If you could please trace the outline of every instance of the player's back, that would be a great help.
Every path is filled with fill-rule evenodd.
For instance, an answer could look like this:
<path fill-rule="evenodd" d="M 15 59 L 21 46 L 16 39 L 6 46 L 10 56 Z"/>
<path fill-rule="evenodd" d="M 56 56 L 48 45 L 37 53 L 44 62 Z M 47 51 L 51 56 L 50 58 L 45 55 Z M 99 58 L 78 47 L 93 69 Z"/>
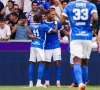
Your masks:
<path fill-rule="evenodd" d="M 92 40 L 92 31 L 90 25 L 91 15 L 94 9 L 95 11 L 96 9 L 95 5 L 89 2 L 82 0 L 77 0 L 79 1 L 74 1 L 69 3 L 67 7 L 64 9 L 64 13 L 67 13 L 68 16 L 70 21 L 71 32 L 70 36 L 71 38 L 70 39 L 72 40 L 77 39 L 81 39 L 86 40 L 84 39 L 88 40 Z"/>
<path fill-rule="evenodd" d="M 37 38 L 34 40 L 32 40 L 31 46 L 39 48 L 42 48 L 43 49 L 45 45 L 46 33 L 47 32 L 51 29 L 47 26 L 39 23 L 36 23 L 31 25 L 32 29 L 32 31 L 31 29 L 32 34 L 36 35 Z"/>

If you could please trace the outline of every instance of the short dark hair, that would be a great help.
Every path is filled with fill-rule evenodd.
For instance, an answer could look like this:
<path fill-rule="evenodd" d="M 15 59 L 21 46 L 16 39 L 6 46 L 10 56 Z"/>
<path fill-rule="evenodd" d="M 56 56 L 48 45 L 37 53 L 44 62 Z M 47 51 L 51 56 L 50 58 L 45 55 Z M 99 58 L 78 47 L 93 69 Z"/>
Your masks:
<path fill-rule="evenodd" d="M 37 1 L 33 1 L 31 5 L 33 5 L 35 2 L 38 6 L 38 2 Z"/>
<path fill-rule="evenodd" d="M 18 14 L 16 12 L 13 12 L 9 14 L 17 17 L 18 17 Z"/>
<path fill-rule="evenodd" d="M 46 15 L 51 14 L 49 13 L 55 10 L 53 10 L 47 10 L 46 13 Z"/>
<path fill-rule="evenodd" d="M 0 22 L 4 22 L 5 20 L 5 18 L 1 17 L 0 20 Z"/>
<path fill-rule="evenodd" d="M 14 4 L 14 6 L 18 6 L 19 8 L 19 5 L 18 4 Z"/>
<path fill-rule="evenodd" d="M 45 14 L 46 16 L 46 12 L 45 11 L 41 11 L 40 13 L 41 15 Z"/>
<path fill-rule="evenodd" d="M 14 1 L 11 0 L 7 1 L 13 4 L 14 7 Z"/>
<path fill-rule="evenodd" d="M 35 14 L 33 17 L 33 21 L 37 23 L 41 23 L 39 22 L 42 21 L 42 15 L 40 14 Z"/>
<path fill-rule="evenodd" d="M 25 15 L 26 14 L 24 14 L 20 16 L 20 19 L 27 19 Z"/>

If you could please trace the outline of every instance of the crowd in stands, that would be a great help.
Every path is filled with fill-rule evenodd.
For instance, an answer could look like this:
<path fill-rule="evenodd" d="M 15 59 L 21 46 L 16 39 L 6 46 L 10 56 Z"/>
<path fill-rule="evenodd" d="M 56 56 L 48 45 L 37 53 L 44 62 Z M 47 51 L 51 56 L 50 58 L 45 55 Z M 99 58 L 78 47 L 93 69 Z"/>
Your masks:
<path fill-rule="evenodd" d="M 0 40 L 7 40 L 11 39 L 22 40 L 26 40 L 30 39 L 27 32 L 26 27 L 27 24 L 28 26 L 33 23 L 34 23 L 33 18 L 34 15 L 38 13 L 41 13 L 42 15 L 42 19 L 45 20 L 46 18 L 46 11 L 49 10 L 55 10 L 55 20 L 59 21 L 61 17 L 61 14 L 63 10 L 68 3 L 69 2 L 72 0 L 0 0 Z M 99 30 L 100 22 L 100 0 L 95 0 L 94 4 L 96 4 L 98 12 L 99 18 L 98 23 L 96 27 L 96 32 L 92 32 L 95 33 L 95 34 L 94 33 L 94 37 L 98 30 Z M 62 38 L 63 36 L 63 35 L 61 32 L 59 36 L 60 40 L 68 39 L 66 37 Z M 70 28 L 68 24 L 67 27 L 64 28 L 67 30 L 71 29 Z M 3 29 L 5 30 L 2 30 Z"/>

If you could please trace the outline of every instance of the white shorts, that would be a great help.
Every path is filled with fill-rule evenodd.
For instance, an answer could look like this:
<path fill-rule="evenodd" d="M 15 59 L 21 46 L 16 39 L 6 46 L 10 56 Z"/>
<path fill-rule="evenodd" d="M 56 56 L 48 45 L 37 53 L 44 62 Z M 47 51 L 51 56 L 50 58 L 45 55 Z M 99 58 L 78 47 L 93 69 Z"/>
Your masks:
<path fill-rule="evenodd" d="M 57 49 L 45 50 L 45 61 L 47 62 L 51 62 L 52 56 L 54 61 L 61 60 L 61 48 L 55 48 Z"/>
<path fill-rule="evenodd" d="M 85 59 L 89 59 L 90 57 L 91 52 L 92 48 L 92 41 L 88 40 L 74 40 L 70 42 L 70 53 L 72 54 L 72 58 L 74 58 L 76 56 L 82 59 L 82 58 Z"/>
<path fill-rule="evenodd" d="M 31 47 L 30 50 L 30 57 L 29 61 L 36 62 L 37 59 L 37 62 L 41 61 L 45 61 L 45 54 L 43 49 Z"/>

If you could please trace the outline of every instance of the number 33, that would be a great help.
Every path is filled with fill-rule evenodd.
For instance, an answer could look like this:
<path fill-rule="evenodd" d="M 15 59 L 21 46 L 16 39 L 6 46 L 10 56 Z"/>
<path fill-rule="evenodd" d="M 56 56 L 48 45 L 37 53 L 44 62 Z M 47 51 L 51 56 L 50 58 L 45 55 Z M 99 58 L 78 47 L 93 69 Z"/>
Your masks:
<path fill-rule="evenodd" d="M 74 15 L 73 18 L 75 20 L 87 20 L 88 18 L 88 9 L 80 9 L 82 10 L 78 9 L 73 9 L 73 13 L 75 13 L 75 17 Z"/>

